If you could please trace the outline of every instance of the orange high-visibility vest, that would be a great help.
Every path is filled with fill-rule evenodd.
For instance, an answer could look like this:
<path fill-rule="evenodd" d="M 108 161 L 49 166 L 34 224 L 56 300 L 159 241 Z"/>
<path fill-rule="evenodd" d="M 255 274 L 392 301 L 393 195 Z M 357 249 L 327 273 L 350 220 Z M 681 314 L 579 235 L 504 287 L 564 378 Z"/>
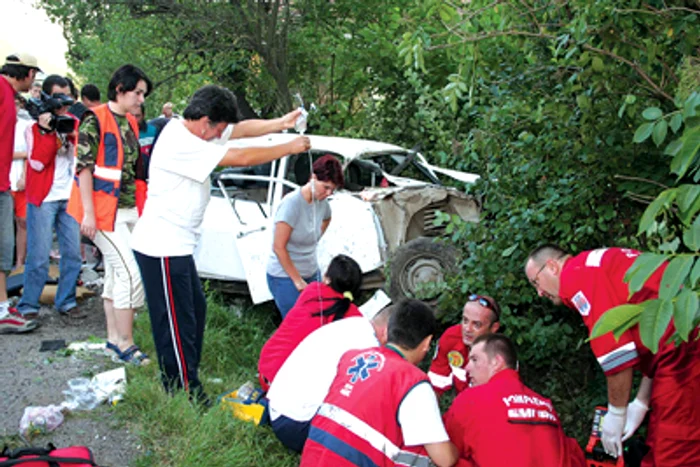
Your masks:
<path fill-rule="evenodd" d="M 96 229 L 106 231 L 114 231 L 119 196 L 122 177 L 122 169 L 124 161 L 124 145 L 118 123 L 106 103 L 91 110 L 97 119 L 100 131 L 100 141 L 93 173 L 93 201 L 95 213 Z M 79 178 L 76 172 L 67 211 L 79 223 L 83 223 L 84 210 L 79 187 Z M 127 112 L 126 117 L 137 140 L 139 133 L 137 119 Z"/>

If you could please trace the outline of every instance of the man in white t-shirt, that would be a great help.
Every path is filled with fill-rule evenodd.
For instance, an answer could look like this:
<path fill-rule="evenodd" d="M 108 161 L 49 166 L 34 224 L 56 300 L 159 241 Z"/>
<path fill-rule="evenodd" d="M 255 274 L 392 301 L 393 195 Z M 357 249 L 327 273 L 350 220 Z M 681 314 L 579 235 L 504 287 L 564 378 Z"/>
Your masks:
<path fill-rule="evenodd" d="M 164 386 L 169 391 L 185 389 L 193 399 L 208 403 L 198 377 L 198 368 L 201 357 L 206 315 L 206 300 L 202 291 L 193 256 L 198 240 L 200 227 L 210 195 L 210 174 L 218 166 L 246 166 L 262 164 L 293 153 L 304 152 L 310 148 L 309 138 L 299 137 L 286 144 L 263 148 L 228 148 L 222 144 L 230 138 L 259 135 L 293 127 L 299 111 L 291 112 L 279 119 L 245 121 L 233 126 L 239 120 L 235 96 L 229 90 L 209 84 L 195 92 L 183 114 L 184 120 L 173 119 L 164 127 L 152 151 L 149 172 L 148 196 L 143 213 L 132 232 L 131 243 L 141 274 L 146 293 L 154 340 Z"/>
<path fill-rule="evenodd" d="M 370 320 L 364 317 L 351 317 L 327 324 L 314 331 L 299 344 L 286 360 L 275 377 L 267 395 L 271 423 L 273 430 L 282 443 L 291 450 L 301 452 L 307 437 L 311 421 L 324 399 L 335 376 L 340 358 L 345 352 L 352 349 L 372 347 L 385 344 L 387 339 L 387 323 L 395 307 L 390 305 L 379 312 Z"/>

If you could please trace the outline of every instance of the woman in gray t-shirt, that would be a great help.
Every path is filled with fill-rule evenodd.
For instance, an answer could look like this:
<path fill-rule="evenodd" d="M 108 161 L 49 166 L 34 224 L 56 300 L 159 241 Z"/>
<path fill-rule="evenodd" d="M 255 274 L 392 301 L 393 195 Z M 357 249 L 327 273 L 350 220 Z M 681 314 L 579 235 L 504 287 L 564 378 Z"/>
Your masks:
<path fill-rule="evenodd" d="M 301 291 L 313 280 L 320 280 L 316 252 L 319 239 L 327 229 L 331 219 L 331 210 L 327 199 L 337 188 L 342 186 L 344 182 L 341 165 L 333 155 L 324 155 L 313 163 L 313 175 L 305 185 L 284 197 L 275 215 L 273 247 L 267 266 L 267 282 L 276 304 L 283 318 L 294 305 Z"/>

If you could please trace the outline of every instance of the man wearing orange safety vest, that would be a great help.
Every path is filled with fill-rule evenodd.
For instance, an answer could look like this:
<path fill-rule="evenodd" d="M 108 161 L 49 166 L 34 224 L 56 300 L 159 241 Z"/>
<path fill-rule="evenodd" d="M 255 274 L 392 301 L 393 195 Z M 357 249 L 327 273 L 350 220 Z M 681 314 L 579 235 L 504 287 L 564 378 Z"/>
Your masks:
<path fill-rule="evenodd" d="M 131 113 L 136 113 L 152 88 L 151 82 L 142 70 L 132 65 L 124 65 L 113 74 L 108 87 L 108 103 L 86 111 L 80 129 L 76 176 L 67 211 L 81 224 L 81 233 L 92 240 L 102 254 L 105 267 L 105 282 L 103 295 L 107 326 L 107 349 L 114 353 L 114 358 L 126 363 L 141 365 L 147 364 L 150 359 L 134 344 L 132 336 L 134 309 L 143 306 L 145 296 L 138 267 L 129 244 L 130 231 L 137 219 L 135 206 L 137 186 L 145 190 L 145 164 L 140 163 L 139 132 L 136 120 Z"/>

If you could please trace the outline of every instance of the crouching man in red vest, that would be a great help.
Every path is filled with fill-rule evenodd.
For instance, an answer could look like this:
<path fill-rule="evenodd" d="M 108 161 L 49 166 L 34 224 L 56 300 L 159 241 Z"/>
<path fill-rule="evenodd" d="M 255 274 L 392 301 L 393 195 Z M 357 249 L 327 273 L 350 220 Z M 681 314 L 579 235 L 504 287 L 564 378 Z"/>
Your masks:
<path fill-rule="evenodd" d="M 406 300 L 399 303 L 388 324 L 388 343 L 384 346 L 346 352 L 341 358 L 336 376 L 324 401 L 312 422 L 310 432 L 302 453 L 301 466 L 331 465 L 336 466 L 429 466 L 431 461 L 438 466 L 452 466 L 457 460 L 457 451 L 449 440 L 442 423 L 435 394 L 425 373 L 415 366 L 426 355 L 436 328 L 436 322 L 432 311 L 428 306 L 417 300 Z"/>
<path fill-rule="evenodd" d="M 537 466 L 560 467 L 584 467 L 585 463 L 583 452 L 574 439 L 565 436 L 551 401 L 530 390 L 521 382 L 517 370 L 517 358 L 515 349 L 510 339 L 500 334 L 487 334 L 476 339 L 472 346 L 467 367 L 473 386 L 459 394 L 445 416 L 445 427 L 460 453 L 459 467 L 478 466 L 499 466 L 520 467 Z"/>

